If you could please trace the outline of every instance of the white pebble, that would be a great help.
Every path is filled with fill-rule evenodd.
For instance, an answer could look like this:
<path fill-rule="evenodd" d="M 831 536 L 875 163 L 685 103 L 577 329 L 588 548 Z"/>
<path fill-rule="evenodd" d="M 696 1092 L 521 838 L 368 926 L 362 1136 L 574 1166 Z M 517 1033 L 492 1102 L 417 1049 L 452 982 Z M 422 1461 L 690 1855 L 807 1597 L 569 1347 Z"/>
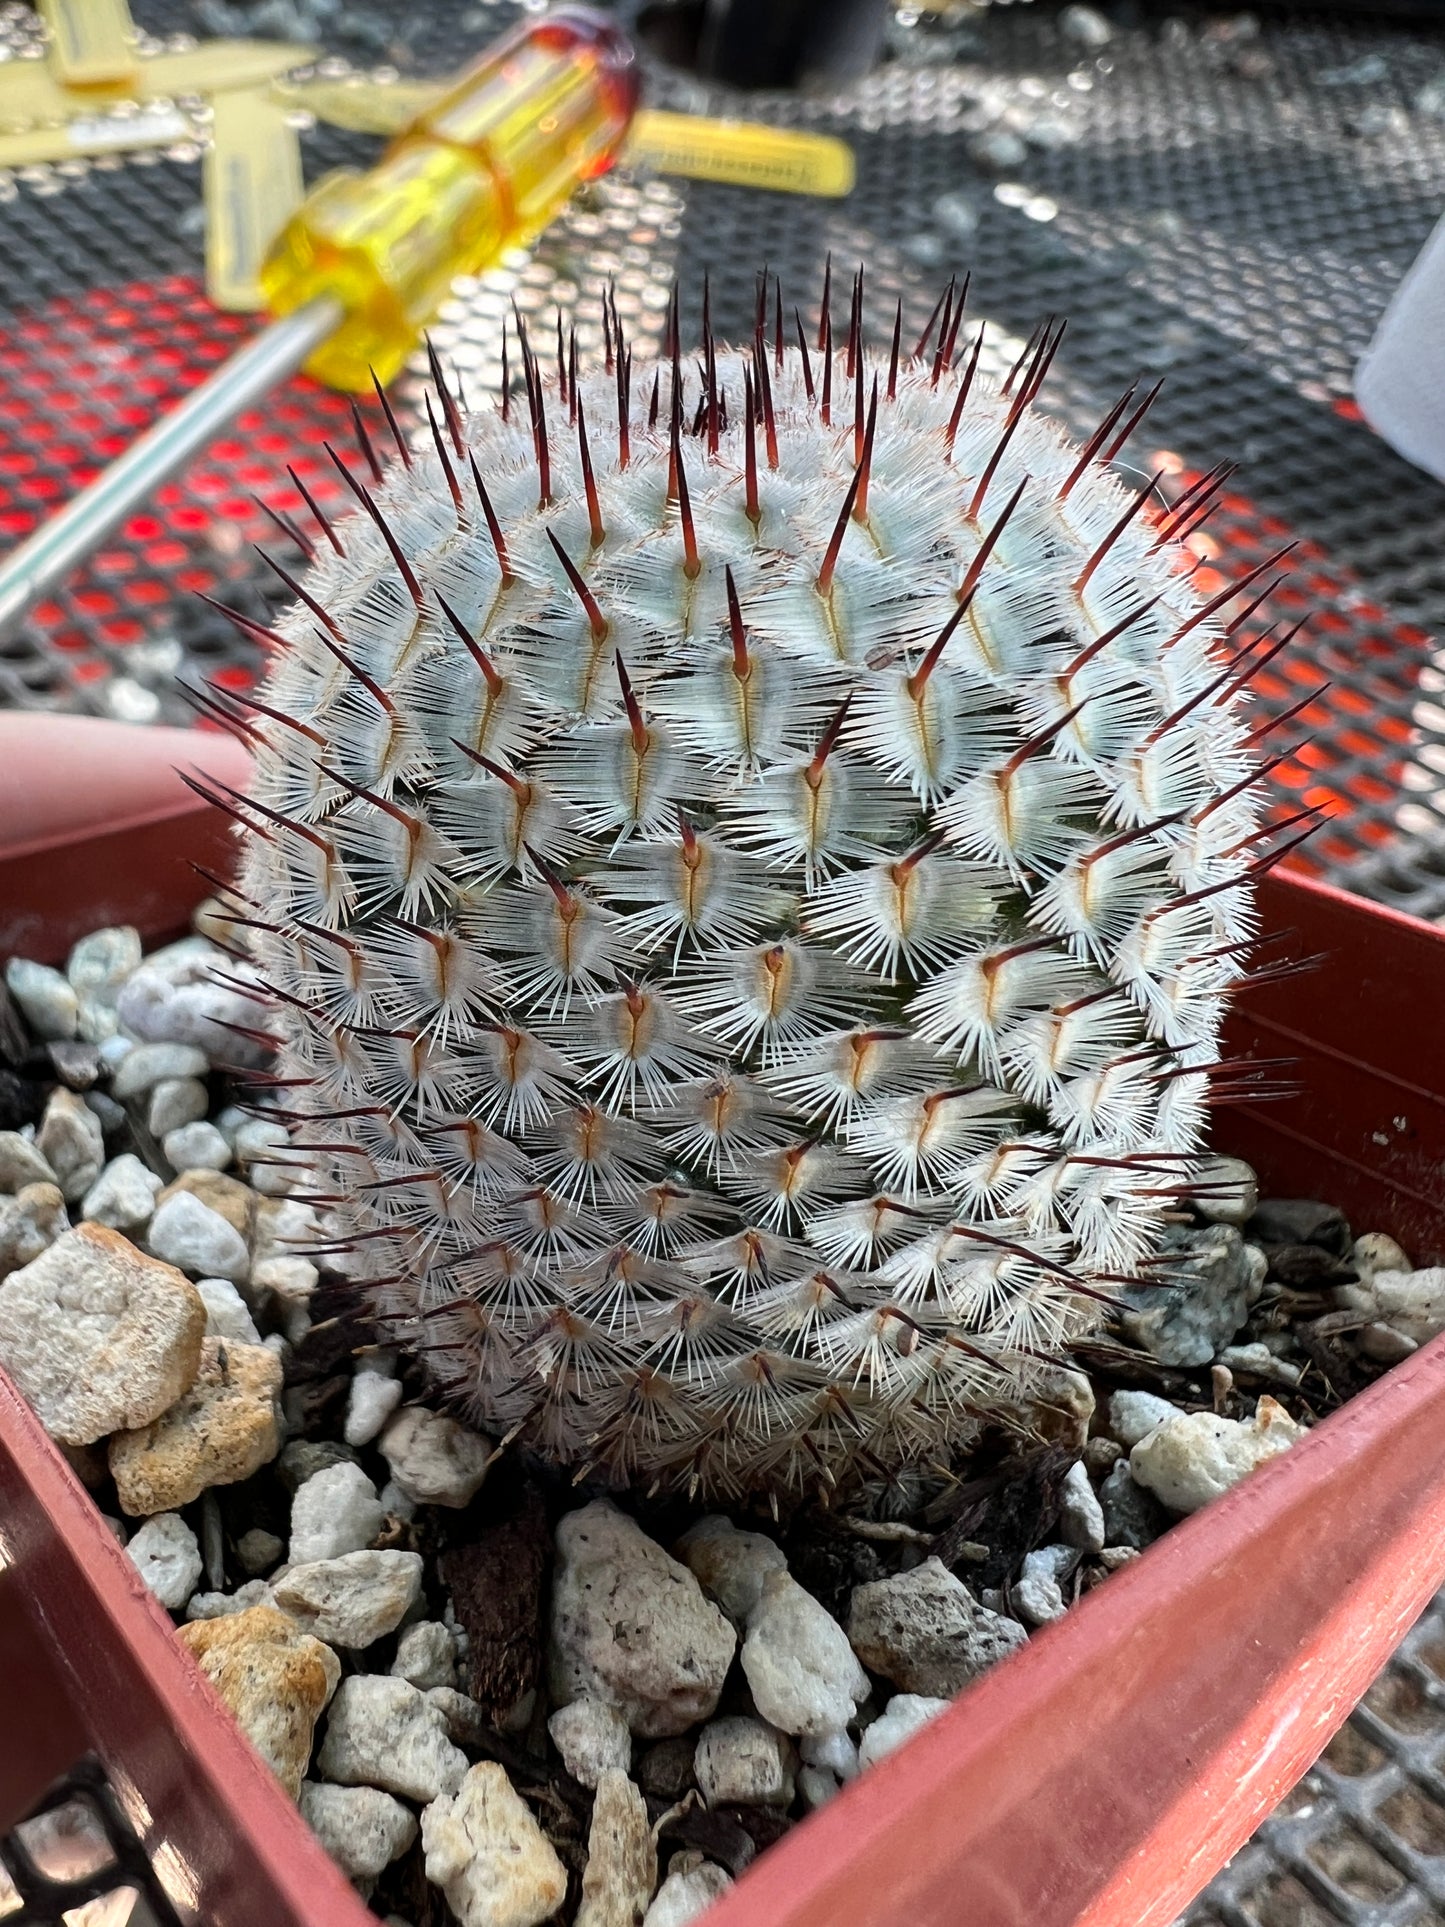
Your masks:
<path fill-rule="evenodd" d="M 105 1162 L 102 1123 L 78 1095 L 58 1087 L 49 1098 L 34 1145 L 49 1166 L 68 1204 L 80 1202 L 98 1178 Z"/>
<path fill-rule="evenodd" d="M 320 1222 L 314 1208 L 298 1199 L 258 1200 L 255 1224 L 255 1256 L 258 1261 L 304 1258 L 304 1248 L 315 1240 Z"/>
<path fill-rule="evenodd" d="M 1127 1390 L 1113 1392 L 1109 1404 L 1109 1427 L 1111 1435 L 1126 1447 L 1132 1447 L 1156 1427 L 1180 1416 L 1179 1408 L 1168 1401 L 1147 1392 Z"/>
<path fill-rule="evenodd" d="M 358 1447 L 368 1443 L 378 1435 L 402 1399 L 403 1389 L 399 1380 L 364 1367 L 354 1374 L 350 1386 L 343 1436 L 346 1443 Z"/>
<path fill-rule="evenodd" d="M 1371 1277 L 1367 1286 L 1380 1320 L 1419 1346 L 1445 1329 L 1445 1265 L 1408 1271 L 1377 1271 Z"/>
<path fill-rule="evenodd" d="M 279 1162 L 266 1162 L 259 1158 L 253 1160 L 247 1171 L 247 1179 L 255 1191 L 264 1196 L 280 1200 L 288 1199 L 296 1184 L 298 1174 L 293 1158 Z"/>
<path fill-rule="evenodd" d="M 582 1874 L 581 1903 L 575 1917 L 575 1927 L 635 1927 L 650 1903 L 657 1881 L 657 1854 L 645 1798 L 625 1773 L 614 1768 L 601 1775 L 594 1800 L 587 1845 L 587 1862 Z"/>
<path fill-rule="evenodd" d="M 127 1232 L 141 1231 L 150 1222 L 163 1181 L 133 1153 L 124 1153 L 107 1163 L 81 1201 L 81 1218 Z"/>
<path fill-rule="evenodd" d="M 445 1716 L 408 1682 L 380 1675 L 352 1675 L 342 1680 L 332 1704 L 326 1738 L 317 1758 L 316 1771 L 338 1785 L 374 1785 L 405 1799 L 428 1801 L 456 1790 L 467 1772 L 467 1757 L 447 1739 Z"/>
<path fill-rule="evenodd" d="M 595 1788 L 602 1773 L 613 1768 L 629 1773 L 632 1759 L 631 1735 L 626 1720 L 613 1706 L 587 1695 L 554 1712 L 548 1720 L 548 1731 L 570 1775 L 587 1788 Z"/>
<path fill-rule="evenodd" d="M 288 1558 L 293 1565 L 332 1559 L 368 1548 L 381 1529 L 385 1514 L 373 1484 L 361 1467 L 351 1460 L 342 1460 L 316 1473 L 299 1486 L 292 1501 Z"/>
<path fill-rule="evenodd" d="M 406 1627 L 399 1637 L 396 1656 L 390 1669 L 391 1675 L 403 1678 L 424 1691 L 435 1688 L 454 1688 L 456 1683 L 455 1644 L 447 1627 L 438 1621 L 419 1621 Z"/>
<path fill-rule="evenodd" d="M 209 1122 L 202 1118 L 169 1131 L 162 1139 L 162 1151 L 175 1171 L 202 1170 L 222 1170 L 232 1162 L 232 1150 L 222 1134 Z"/>
<path fill-rule="evenodd" d="M 1296 1424 L 1273 1398 L 1260 1397 L 1254 1419 L 1240 1422 L 1209 1413 L 1179 1414 L 1136 1444 L 1129 1455 L 1133 1479 L 1155 1493 L 1171 1510 L 1185 1515 L 1196 1511 L 1301 1439 L 1306 1429 Z"/>
<path fill-rule="evenodd" d="M 759 1713 L 780 1731 L 798 1736 L 836 1731 L 846 1726 L 870 1691 L 869 1682 L 841 1626 L 825 1608 L 785 1572 L 773 1572 L 765 1578 L 759 1601 L 750 1616 L 740 1659 Z"/>
<path fill-rule="evenodd" d="M 32 1262 L 70 1229 L 70 1221 L 59 1189 L 50 1182 L 25 1186 L 16 1196 L 0 1195 L 0 1280 Z"/>
<path fill-rule="evenodd" d="M 208 1073 L 209 1063 L 206 1054 L 192 1046 L 169 1043 L 145 1044 L 119 1039 L 126 1045 L 112 1079 L 111 1094 L 118 1099 L 145 1095 L 163 1081 L 201 1079 Z"/>
<path fill-rule="evenodd" d="M 240 1066 L 258 1066 L 266 1060 L 264 1048 L 224 1024 L 255 1028 L 265 1015 L 264 995 L 250 997 L 215 979 L 216 972 L 241 979 L 246 968 L 210 943 L 193 937 L 154 953 L 126 980 L 115 1005 L 121 1027 L 141 1041 L 186 1043 Z"/>
<path fill-rule="evenodd" d="M 150 1590 L 167 1609 L 177 1611 L 184 1607 L 196 1589 L 202 1570 L 202 1556 L 195 1534 L 177 1513 L 160 1513 L 146 1520 L 131 1537 L 126 1550 Z"/>
<path fill-rule="evenodd" d="M 193 1594 L 185 1609 L 185 1616 L 188 1621 L 228 1616 L 245 1611 L 256 1605 L 275 1606 L 274 1596 L 270 1585 L 260 1577 L 244 1583 L 230 1594 L 219 1591 L 200 1592 Z"/>
<path fill-rule="evenodd" d="M 30 1139 L 14 1131 L 0 1131 L 0 1193 L 15 1194 L 33 1184 L 58 1184 L 56 1174 L 45 1158 Z"/>
<path fill-rule="evenodd" d="M 493 1441 L 447 1415 L 414 1406 L 395 1415 L 380 1436 L 379 1447 L 397 1484 L 418 1503 L 432 1503 L 454 1508 L 465 1506 L 483 1483 L 493 1452 Z"/>
<path fill-rule="evenodd" d="M 1064 1616 L 1067 1606 L 1062 1590 L 1062 1582 L 1078 1563 L 1078 1550 L 1070 1546 L 1048 1546 L 1029 1553 L 1024 1558 L 1021 1577 L 1011 1589 L 1011 1601 L 1021 1619 L 1034 1626 L 1041 1626 Z"/>
<path fill-rule="evenodd" d="M 137 1047 L 133 1040 L 117 1032 L 96 1041 L 103 1074 L 113 1077 L 123 1062 Z"/>
<path fill-rule="evenodd" d="M 0 1360 L 53 1438 L 70 1445 L 90 1445 L 117 1432 L 136 1433 L 168 1412 L 195 1382 L 203 1343 L 204 1308 L 194 1288 L 170 1268 L 152 1261 L 111 1228 L 86 1224 L 67 1231 L 23 1268 L 11 1272 L 0 1286 Z M 130 1510 L 162 1511 L 174 1508 L 164 1503 Z"/>
<path fill-rule="evenodd" d="M 153 1137 L 159 1140 L 187 1125 L 204 1118 L 209 1105 L 208 1093 L 205 1085 L 196 1078 L 168 1078 L 157 1083 L 149 1094 L 146 1116 L 147 1127 Z"/>
<path fill-rule="evenodd" d="M 236 1125 L 232 1134 L 232 1143 L 238 1160 L 245 1165 L 258 1158 L 268 1158 L 278 1152 L 285 1152 L 290 1146 L 289 1134 L 283 1124 L 263 1118 L 247 1116 Z"/>
<path fill-rule="evenodd" d="M 331 1559 L 292 1565 L 271 1580 L 277 1605 L 326 1644 L 360 1650 L 397 1629 L 421 1595 L 422 1560 L 419 1554 L 392 1550 L 359 1550 Z"/>
<path fill-rule="evenodd" d="M 150 1224 L 147 1243 L 154 1255 L 196 1276 L 219 1277 L 242 1282 L 249 1270 L 249 1255 L 246 1243 L 229 1221 L 189 1191 L 174 1192 L 159 1206 Z"/>
<path fill-rule="evenodd" d="M 1192 1201 L 1198 1213 L 1206 1222 L 1243 1227 L 1257 1208 L 1259 1196 L 1258 1180 L 1252 1167 L 1240 1159 L 1217 1154 L 1201 1157 L 1190 1179 Z"/>
<path fill-rule="evenodd" d="M 1059 1503 L 1059 1530 L 1061 1538 L 1069 1545 L 1088 1551 L 1100 1551 L 1105 1543 L 1105 1524 L 1102 1506 L 1089 1480 L 1083 1461 L 1075 1461 L 1061 1483 Z"/>
<path fill-rule="evenodd" d="M 731 1876 L 719 1865 L 705 1861 L 689 1869 L 670 1872 L 663 1882 L 644 1917 L 642 1927 L 688 1927 L 732 1886 Z"/>
<path fill-rule="evenodd" d="M 606 1700 L 620 1711 L 636 1736 L 655 1739 L 679 1734 L 713 1713 L 737 1645 L 733 1627 L 687 1569 L 674 1560 L 630 1518 L 606 1501 L 598 1500 L 565 1515 L 557 1526 L 550 1627 L 549 1683 L 553 1705 L 566 1704 L 585 1695 Z"/>
<path fill-rule="evenodd" d="M 417 1834 L 417 1818 L 394 1796 L 372 1787 L 343 1787 L 308 1781 L 301 1786 L 298 1804 L 302 1815 L 332 1859 L 353 1879 L 373 1879 L 410 1847 Z"/>
<path fill-rule="evenodd" d="M 74 944 L 67 959 L 66 972 L 68 980 L 81 998 L 113 1006 L 120 988 L 142 961 L 142 944 L 138 930 L 129 926 L 110 926 L 88 933 Z"/>
<path fill-rule="evenodd" d="M 676 1556 L 688 1566 L 703 1587 L 736 1624 L 742 1624 L 758 1603 L 767 1573 L 786 1570 L 786 1559 L 780 1547 L 764 1534 L 740 1531 L 725 1515 L 712 1515 L 702 1518 L 685 1533 L 674 1548 Z"/>
<path fill-rule="evenodd" d="M 797 1776 L 797 1791 L 809 1811 L 815 1811 L 836 1795 L 840 1788 L 840 1784 L 836 1777 L 825 1769 L 805 1764 L 800 1769 Z"/>
<path fill-rule="evenodd" d="M 6 984 L 34 1032 L 43 1040 L 68 1040 L 77 1036 L 79 1005 L 74 988 L 61 973 L 47 966 L 17 957 L 11 957 L 5 969 Z"/>
<path fill-rule="evenodd" d="M 844 1783 L 856 1778 L 859 1770 L 858 1746 L 846 1729 L 835 1732 L 804 1737 L 800 1742 L 800 1754 L 805 1764 L 825 1770 Z"/>
<path fill-rule="evenodd" d="M 263 1341 L 247 1304 L 231 1281 L 223 1278 L 200 1278 L 196 1287 L 206 1307 L 206 1335 L 240 1343 L 259 1344 Z"/>
<path fill-rule="evenodd" d="M 932 1720 L 947 1710 L 951 1702 L 945 1699 L 898 1693 L 889 1702 L 880 1717 L 869 1725 L 863 1734 L 859 1750 L 860 1766 L 866 1769 L 901 1745 Z"/>
<path fill-rule="evenodd" d="M 1217 1362 L 1235 1373 L 1243 1372 L 1273 1380 L 1281 1384 L 1292 1387 L 1298 1384 L 1303 1374 L 1300 1366 L 1275 1354 L 1262 1342 L 1253 1342 L 1248 1344 L 1227 1346 L 1219 1353 Z"/>

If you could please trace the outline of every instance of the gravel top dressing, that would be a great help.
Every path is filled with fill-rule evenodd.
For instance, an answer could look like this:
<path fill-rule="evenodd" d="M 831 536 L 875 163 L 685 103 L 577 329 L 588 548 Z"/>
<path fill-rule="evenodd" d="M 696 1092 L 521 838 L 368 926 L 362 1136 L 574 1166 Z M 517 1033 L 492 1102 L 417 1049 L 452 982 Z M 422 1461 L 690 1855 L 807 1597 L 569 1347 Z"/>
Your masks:
<path fill-rule="evenodd" d="M 852 1489 L 834 1504 L 713 1511 L 678 1496 L 603 1489 L 459 1422 L 417 1364 L 386 1343 L 326 1259 L 327 1207 L 307 1202 L 284 1123 L 240 1106 L 220 1061 L 262 1063 L 244 968 L 217 946 L 225 921 L 215 906 L 197 913 L 197 935 L 144 958 L 134 930 L 100 930 L 77 944 L 65 972 L 12 960 L 0 1000 L 0 1359 L 75 1468 L 187 1646 L 322 1842 L 381 1918 L 410 1927 L 521 1927 L 553 1918 L 587 1927 L 674 1927 L 697 1916 L 757 1854 L 1187 1514 L 1200 1509 L 1445 1326 L 1445 1269 L 1418 1270 L 1388 1235 L 1351 1226 L 1327 1201 L 1259 1199 L 1254 1173 L 1235 1159 L 1202 1159 L 1195 1201 L 1168 1230 L 1158 1286 L 1130 1292 L 1110 1334 L 1086 1339 L 1015 1426 L 993 1425 L 963 1457 Z"/>

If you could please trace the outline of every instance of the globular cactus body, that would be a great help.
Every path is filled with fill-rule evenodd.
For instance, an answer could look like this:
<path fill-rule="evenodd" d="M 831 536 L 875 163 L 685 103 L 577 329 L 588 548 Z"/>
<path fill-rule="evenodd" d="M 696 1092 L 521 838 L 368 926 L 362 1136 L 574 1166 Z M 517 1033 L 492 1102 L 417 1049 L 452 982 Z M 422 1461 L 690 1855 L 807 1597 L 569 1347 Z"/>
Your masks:
<path fill-rule="evenodd" d="M 1031 406 L 1053 346 L 1046 329 L 1005 384 L 985 379 L 951 297 L 921 354 L 872 353 L 855 324 L 845 351 L 759 331 L 754 348 L 636 370 L 610 315 L 605 370 L 549 374 L 526 353 L 526 395 L 471 415 L 447 400 L 430 436 L 355 485 L 363 506 L 322 536 L 247 727 L 258 752 L 241 887 L 282 1038 L 278 1091 L 337 1223 L 334 1245 L 393 1335 L 425 1353 L 443 1389 L 479 1422 L 580 1466 L 728 1492 L 800 1489 L 940 1457 L 1103 1315 L 1120 1279 L 1148 1279 L 1158 1228 L 1199 1144 L 1225 1000 L 1253 935 L 1250 881 L 1260 850 L 1241 653 L 1191 583 L 1184 508 L 1162 521 L 1107 468 L 1122 409 L 1081 449 Z"/>

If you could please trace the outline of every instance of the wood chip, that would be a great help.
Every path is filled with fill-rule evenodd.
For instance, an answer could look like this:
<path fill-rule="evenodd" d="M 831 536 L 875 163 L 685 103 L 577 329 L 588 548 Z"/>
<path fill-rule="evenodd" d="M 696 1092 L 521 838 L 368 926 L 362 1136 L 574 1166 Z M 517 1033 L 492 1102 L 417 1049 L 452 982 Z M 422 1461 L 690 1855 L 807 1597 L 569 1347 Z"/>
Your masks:
<path fill-rule="evenodd" d="M 540 1682 L 542 1653 L 542 1590 L 551 1538 L 541 1494 L 534 1485 L 521 1486 L 511 1509 L 486 1524 L 472 1543 L 450 1549 L 441 1556 L 441 1575 L 452 1596 L 454 1610 L 470 1641 L 467 1690 L 493 1722 L 503 1720 L 520 1699 Z"/>

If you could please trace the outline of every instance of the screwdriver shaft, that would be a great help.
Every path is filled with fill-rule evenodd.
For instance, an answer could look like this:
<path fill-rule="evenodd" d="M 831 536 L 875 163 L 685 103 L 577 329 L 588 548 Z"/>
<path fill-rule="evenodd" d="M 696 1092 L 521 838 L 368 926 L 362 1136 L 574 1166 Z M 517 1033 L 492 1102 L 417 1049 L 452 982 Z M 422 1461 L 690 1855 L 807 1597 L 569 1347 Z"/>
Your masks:
<path fill-rule="evenodd" d="M 82 491 L 0 561 L 0 643 L 12 637 L 32 605 L 93 554 L 105 538 L 237 416 L 297 371 L 344 320 L 341 302 L 322 296 L 270 324 L 146 431 Z"/>

